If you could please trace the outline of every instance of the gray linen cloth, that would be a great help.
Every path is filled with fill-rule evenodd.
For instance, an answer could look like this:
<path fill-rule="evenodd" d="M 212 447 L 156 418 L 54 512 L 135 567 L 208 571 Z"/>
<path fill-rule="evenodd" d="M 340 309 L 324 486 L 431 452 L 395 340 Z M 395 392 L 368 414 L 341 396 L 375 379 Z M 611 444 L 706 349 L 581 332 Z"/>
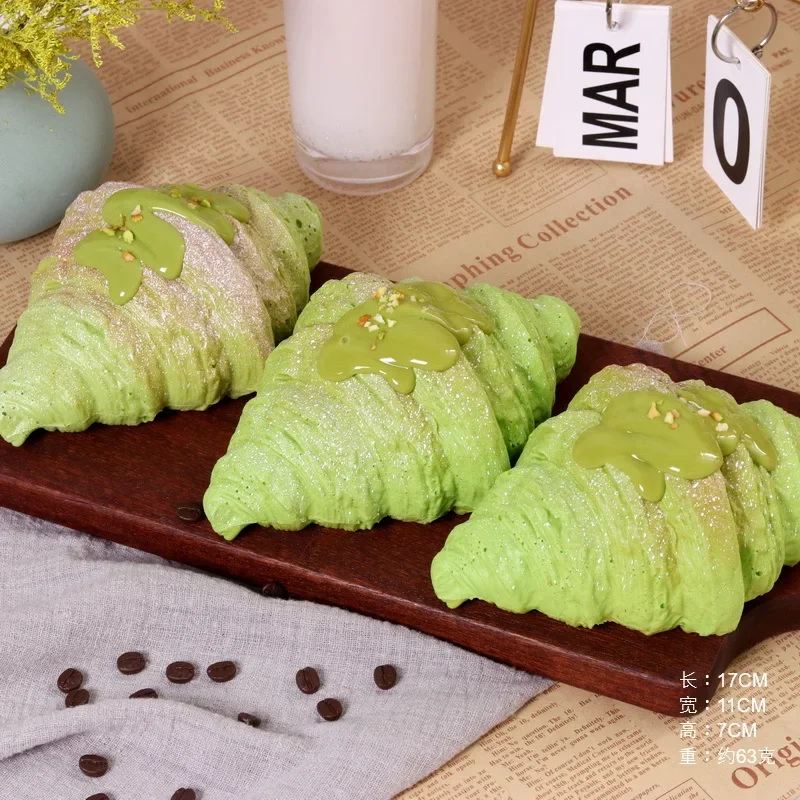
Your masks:
<path fill-rule="evenodd" d="M 511 669 L 403 627 L 314 603 L 266 599 L 245 587 L 79 533 L 0 509 L 0 800 L 80 800 L 104 791 L 113 800 L 169 800 L 179 787 L 193 788 L 200 800 L 348 800 L 388 798 L 421 779 L 550 685 L 548 681 Z M 67 666 L 82 670 L 91 699 L 87 705 L 67 709 L 55 681 Z M 115 668 L 118 655 L 136 649 L 148 656 L 147 668 L 138 675 L 125 676 Z M 191 661 L 197 676 L 187 685 L 170 684 L 164 675 L 167 664 L 179 660 Z M 111 765 L 104 777 L 88 778 L 77 767 L 82 754 L 103 754 Z M 230 659 L 238 665 L 238 675 L 229 683 L 213 683 L 204 672 L 210 663 Z M 304 666 L 318 669 L 323 687 L 313 696 L 297 690 L 294 674 Z M 399 681 L 389 692 L 376 688 L 373 668 L 386 662 L 397 666 Z M 329 697 L 341 699 L 345 714 L 336 722 L 324 722 L 316 712 L 317 701 Z M 264 720 L 258 730 L 235 719 L 240 712 L 255 714 Z M 129 699 L 130 693 L 143 688 L 155 688 L 160 699 Z"/>

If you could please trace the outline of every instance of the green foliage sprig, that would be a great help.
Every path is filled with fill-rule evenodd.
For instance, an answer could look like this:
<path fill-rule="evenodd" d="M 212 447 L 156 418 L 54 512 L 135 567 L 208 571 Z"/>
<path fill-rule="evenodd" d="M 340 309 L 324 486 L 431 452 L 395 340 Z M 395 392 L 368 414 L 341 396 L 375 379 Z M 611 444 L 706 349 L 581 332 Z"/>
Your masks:
<path fill-rule="evenodd" d="M 144 11 L 162 11 L 169 20 L 178 18 L 189 21 L 199 20 L 220 22 L 233 32 L 236 28 L 223 16 L 224 0 L 214 0 L 211 8 L 199 7 L 194 0 L 92 0 L 88 3 L 70 0 L 0 0 L 0 90 L 15 81 L 20 81 L 32 92 L 39 94 L 63 114 L 63 108 L 56 97 L 70 79 L 70 62 L 76 57 L 70 55 L 68 41 L 82 40 L 89 42 L 94 62 L 98 67 L 102 64 L 101 46 L 104 42 L 121 49 L 125 48 L 114 31 L 136 24 Z"/>

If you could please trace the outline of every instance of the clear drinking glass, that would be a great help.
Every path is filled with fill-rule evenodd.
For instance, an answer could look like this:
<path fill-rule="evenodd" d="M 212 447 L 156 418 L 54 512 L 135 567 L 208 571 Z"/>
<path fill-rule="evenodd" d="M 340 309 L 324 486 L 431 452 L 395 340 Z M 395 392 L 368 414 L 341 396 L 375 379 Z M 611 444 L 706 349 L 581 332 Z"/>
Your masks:
<path fill-rule="evenodd" d="M 349 194 L 368 195 L 389 191 L 410 183 L 426 169 L 432 156 L 435 102 L 438 0 L 284 0 L 290 91 L 296 155 L 301 169 L 315 182 L 332 191 Z"/>

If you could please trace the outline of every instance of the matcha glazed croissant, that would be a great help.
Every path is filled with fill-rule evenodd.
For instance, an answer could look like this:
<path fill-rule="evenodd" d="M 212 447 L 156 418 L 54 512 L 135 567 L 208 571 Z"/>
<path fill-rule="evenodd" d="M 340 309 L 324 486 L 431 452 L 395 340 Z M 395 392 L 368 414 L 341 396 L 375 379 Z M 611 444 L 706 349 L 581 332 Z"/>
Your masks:
<path fill-rule="evenodd" d="M 84 193 L 72 204 L 55 236 L 50 254 L 34 273 L 28 307 L 20 317 L 7 365 L 0 371 L 0 436 L 18 446 L 36 429 L 82 431 L 95 422 L 133 425 L 151 420 L 163 409 L 204 409 L 227 395 L 236 397 L 256 390 L 273 343 L 289 335 L 309 296 L 310 273 L 321 253 L 321 217 L 314 204 L 292 193 L 273 198 L 255 189 L 230 184 L 210 193 L 190 184 L 154 190 L 109 182 L 93 192 Z"/>
<path fill-rule="evenodd" d="M 705 635 L 729 633 L 738 626 L 744 602 L 770 590 L 784 566 L 800 562 L 800 420 L 765 400 L 738 405 L 731 396 L 695 380 L 674 384 L 664 372 L 641 365 L 605 367 L 578 392 L 566 410 L 534 430 L 516 467 L 500 477 L 468 522 L 455 527 L 430 567 L 435 594 L 451 608 L 476 597 L 518 614 L 535 609 L 574 626 L 594 626 L 610 620 L 649 634 L 678 627 Z"/>
<path fill-rule="evenodd" d="M 408 280 L 400 284 L 372 275 L 355 273 L 339 281 L 329 281 L 316 292 L 298 320 L 295 331 L 269 358 L 257 396 L 246 405 L 226 455 L 216 465 L 203 503 L 214 530 L 231 540 L 250 522 L 293 531 L 314 523 L 350 530 L 370 528 L 384 517 L 428 523 L 450 510 L 470 511 L 517 457 L 534 426 L 550 416 L 557 380 L 564 378 L 574 364 L 579 326 L 575 313 L 565 302 L 545 295 L 530 300 L 489 285 L 477 285 L 461 293 L 442 285 Z"/>

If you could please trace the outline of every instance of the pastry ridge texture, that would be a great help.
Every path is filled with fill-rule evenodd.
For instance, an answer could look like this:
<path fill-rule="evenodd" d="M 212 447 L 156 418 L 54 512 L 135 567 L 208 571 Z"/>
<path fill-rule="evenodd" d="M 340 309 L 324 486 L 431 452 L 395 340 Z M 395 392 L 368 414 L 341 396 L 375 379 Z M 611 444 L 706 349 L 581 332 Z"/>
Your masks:
<path fill-rule="evenodd" d="M 599 423 L 602 411 L 613 397 L 627 390 L 653 389 L 677 396 L 679 389 L 705 386 L 697 380 L 676 384 L 662 371 L 639 364 L 628 367 L 610 366 L 595 375 L 576 395 L 566 411 L 540 425 L 532 434 L 515 468 L 501 476 L 468 521 L 454 528 L 430 567 L 435 594 L 452 608 L 477 597 L 519 614 L 535 609 L 574 626 L 591 627 L 610 620 L 649 634 L 677 627 L 704 635 L 728 633 L 738 626 L 744 602 L 771 589 L 783 566 L 800 562 L 800 420 L 765 400 L 738 405 L 764 429 L 777 453 L 777 467 L 771 472 L 755 464 L 742 442 L 723 462 L 721 469 L 706 478 L 692 481 L 667 473 L 665 497 L 656 504 L 643 499 L 628 476 L 611 465 L 589 470 L 576 464 L 572 451 L 576 438 Z"/>
<path fill-rule="evenodd" d="M 203 410 L 227 395 L 235 397 L 255 391 L 274 343 L 288 335 L 309 296 L 310 272 L 319 260 L 321 245 L 321 216 L 313 203 L 291 193 L 274 198 L 244 186 L 228 185 L 216 189 L 237 199 L 251 211 L 251 222 L 244 224 L 232 219 L 237 235 L 229 247 L 216 233 L 168 212 L 157 213 L 181 232 L 187 246 L 180 278 L 168 281 L 149 268 L 143 270 L 142 286 L 126 305 L 115 305 L 109 297 L 107 281 L 99 270 L 77 264 L 72 251 L 86 234 L 103 226 L 102 209 L 106 200 L 120 189 L 141 188 L 126 183 L 106 183 L 95 191 L 82 193 L 67 211 L 48 255 L 33 274 L 29 303 L 19 320 L 6 366 L 0 372 L 0 436 L 18 446 L 36 429 L 82 431 L 95 422 L 132 425 L 151 420 L 164 408 Z"/>
<path fill-rule="evenodd" d="M 474 509 L 497 477 L 518 457 L 532 428 L 550 415 L 557 380 L 568 373 L 575 360 L 579 323 L 576 313 L 563 301 L 545 297 L 528 300 L 493 286 L 479 285 L 465 291 L 492 316 L 496 328 L 488 335 L 476 327 L 454 366 L 441 372 L 416 369 L 416 385 L 412 394 L 398 394 L 382 376 L 361 374 L 342 381 L 324 380 L 317 368 L 318 351 L 330 339 L 338 318 L 393 282 L 374 275 L 355 273 L 343 279 L 327 282 L 312 298 L 298 319 L 293 336 L 282 343 L 269 358 L 257 396 L 246 405 L 226 455 L 215 466 L 204 501 L 207 516 L 215 530 L 229 540 L 250 523 L 295 531 L 313 523 L 350 530 L 371 528 L 384 517 L 428 523 L 452 509 L 462 512 Z"/>

